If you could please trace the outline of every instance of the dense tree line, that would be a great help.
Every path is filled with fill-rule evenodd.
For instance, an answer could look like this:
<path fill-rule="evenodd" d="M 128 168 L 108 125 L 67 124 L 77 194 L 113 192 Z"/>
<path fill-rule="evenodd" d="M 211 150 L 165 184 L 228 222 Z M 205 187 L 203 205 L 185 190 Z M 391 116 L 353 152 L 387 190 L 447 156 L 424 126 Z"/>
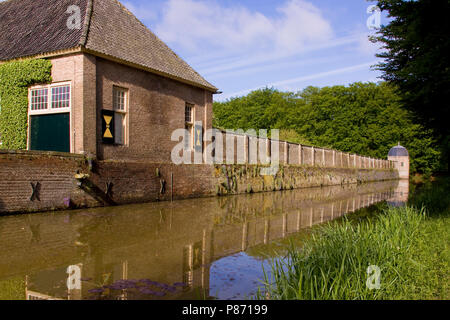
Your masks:
<path fill-rule="evenodd" d="M 434 136 L 439 142 L 443 155 L 443 169 L 447 170 L 450 157 L 450 127 L 448 123 L 450 116 L 450 20 L 448 16 L 450 12 L 450 0 L 417 0 L 413 1 L 395 0 L 378 0 L 377 4 L 383 11 L 387 12 L 391 20 L 389 24 L 382 26 L 377 35 L 372 40 L 381 44 L 384 50 L 376 55 L 384 61 L 378 65 L 378 69 L 382 71 L 384 80 L 395 86 L 405 108 L 411 111 L 416 120 L 432 131 Z"/>
<path fill-rule="evenodd" d="M 431 173 L 439 168 L 440 150 L 431 131 L 422 125 L 414 122 L 412 114 L 403 107 L 401 100 L 392 86 L 384 82 L 378 83 L 355 83 L 348 86 L 337 86 L 320 88 L 309 87 L 300 92 L 282 92 L 269 88 L 255 91 L 243 97 L 230 99 L 224 102 L 214 104 L 214 126 L 224 129 L 282 129 L 281 138 L 293 142 L 332 148 L 343 151 L 379 158 L 386 158 L 389 150 L 399 142 L 410 151 L 413 172 Z"/>

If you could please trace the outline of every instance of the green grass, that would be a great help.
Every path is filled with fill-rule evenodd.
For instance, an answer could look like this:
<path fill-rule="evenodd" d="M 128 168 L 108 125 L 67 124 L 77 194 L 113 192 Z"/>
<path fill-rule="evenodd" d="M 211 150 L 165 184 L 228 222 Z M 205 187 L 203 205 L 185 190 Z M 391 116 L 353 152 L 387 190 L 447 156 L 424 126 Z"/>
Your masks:
<path fill-rule="evenodd" d="M 414 194 L 410 204 L 403 208 L 385 208 L 375 217 L 356 221 L 348 219 L 335 223 L 330 223 L 313 232 L 312 237 L 306 241 L 301 249 L 292 245 L 288 249 L 287 257 L 281 259 L 272 259 L 271 270 L 266 276 L 257 298 L 316 300 L 349 300 L 360 299 L 364 300 L 395 299 L 450 299 L 449 284 L 449 249 L 450 223 L 449 216 L 450 200 L 448 196 L 449 179 L 433 185 L 425 186 Z M 366 284 L 368 279 L 367 268 L 374 265 L 381 269 L 380 290 L 370 290 Z"/>

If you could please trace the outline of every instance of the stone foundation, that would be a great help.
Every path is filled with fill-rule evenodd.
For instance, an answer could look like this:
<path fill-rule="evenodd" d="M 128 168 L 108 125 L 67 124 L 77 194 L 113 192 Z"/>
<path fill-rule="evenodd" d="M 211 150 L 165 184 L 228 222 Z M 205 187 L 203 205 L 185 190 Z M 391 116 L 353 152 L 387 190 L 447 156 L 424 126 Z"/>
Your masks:
<path fill-rule="evenodd" d="M 262 166 L 250 165 L 180 165 L 125 161 L 101 161 L 90 164 L 84 157 L 72 154 L 19 151 L 0 151 L 0 214 L 47 211 L 72 208 L 93 207 L 159 201 L 238 194 L 323 186 L 355 184 L 368 182 L 398 179 L 398 171 L 393 169 L 367 169 L 333 168 L 289 165 L 281 166 L 277 176 L 260 176 Z M 86 177 L 84 181 L 79 177 Z"/>

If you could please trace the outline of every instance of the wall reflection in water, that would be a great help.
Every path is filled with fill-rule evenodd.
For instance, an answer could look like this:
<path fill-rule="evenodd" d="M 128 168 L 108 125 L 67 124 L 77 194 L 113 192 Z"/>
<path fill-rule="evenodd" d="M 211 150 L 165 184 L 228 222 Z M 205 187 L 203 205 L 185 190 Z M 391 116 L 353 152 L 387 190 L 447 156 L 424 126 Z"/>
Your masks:
<path fill-rule="evenodd" d="M 398 181 L 389 181 L 357 186 L 342 186 L 237 196 L 179 201 L 172 203 L 159 203 L 42 214 L 5 217 L 0 218 L 0 281 L 14 277 L 23 279 L 27 299 L 202 299 L 210 296 L 210 282 L 211 265 L 222 258 L 229 257 L 253 247 L 271 243 L 321 223 L 332 220 L 379 202 L 386 201 L 398 205 L 407 200 L 408 186 Z"/>

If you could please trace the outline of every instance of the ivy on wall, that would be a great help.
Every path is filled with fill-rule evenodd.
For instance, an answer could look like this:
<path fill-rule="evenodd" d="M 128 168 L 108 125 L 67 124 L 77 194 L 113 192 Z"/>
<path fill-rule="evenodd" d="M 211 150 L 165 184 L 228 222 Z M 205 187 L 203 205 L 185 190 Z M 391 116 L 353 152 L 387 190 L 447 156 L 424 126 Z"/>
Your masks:
<path fill-rule="evenodd" d="M 48 83 L 52 82 L 51 75 L 51 71 L 52 65 L 50 61 L 41 59 L 34 59 L 0 64 L 0 131 L 2 144 L 0 148 L 5 149 L 26 149 L 27 145 L 28 113 L 28 87 L 35 84 Z"/>

